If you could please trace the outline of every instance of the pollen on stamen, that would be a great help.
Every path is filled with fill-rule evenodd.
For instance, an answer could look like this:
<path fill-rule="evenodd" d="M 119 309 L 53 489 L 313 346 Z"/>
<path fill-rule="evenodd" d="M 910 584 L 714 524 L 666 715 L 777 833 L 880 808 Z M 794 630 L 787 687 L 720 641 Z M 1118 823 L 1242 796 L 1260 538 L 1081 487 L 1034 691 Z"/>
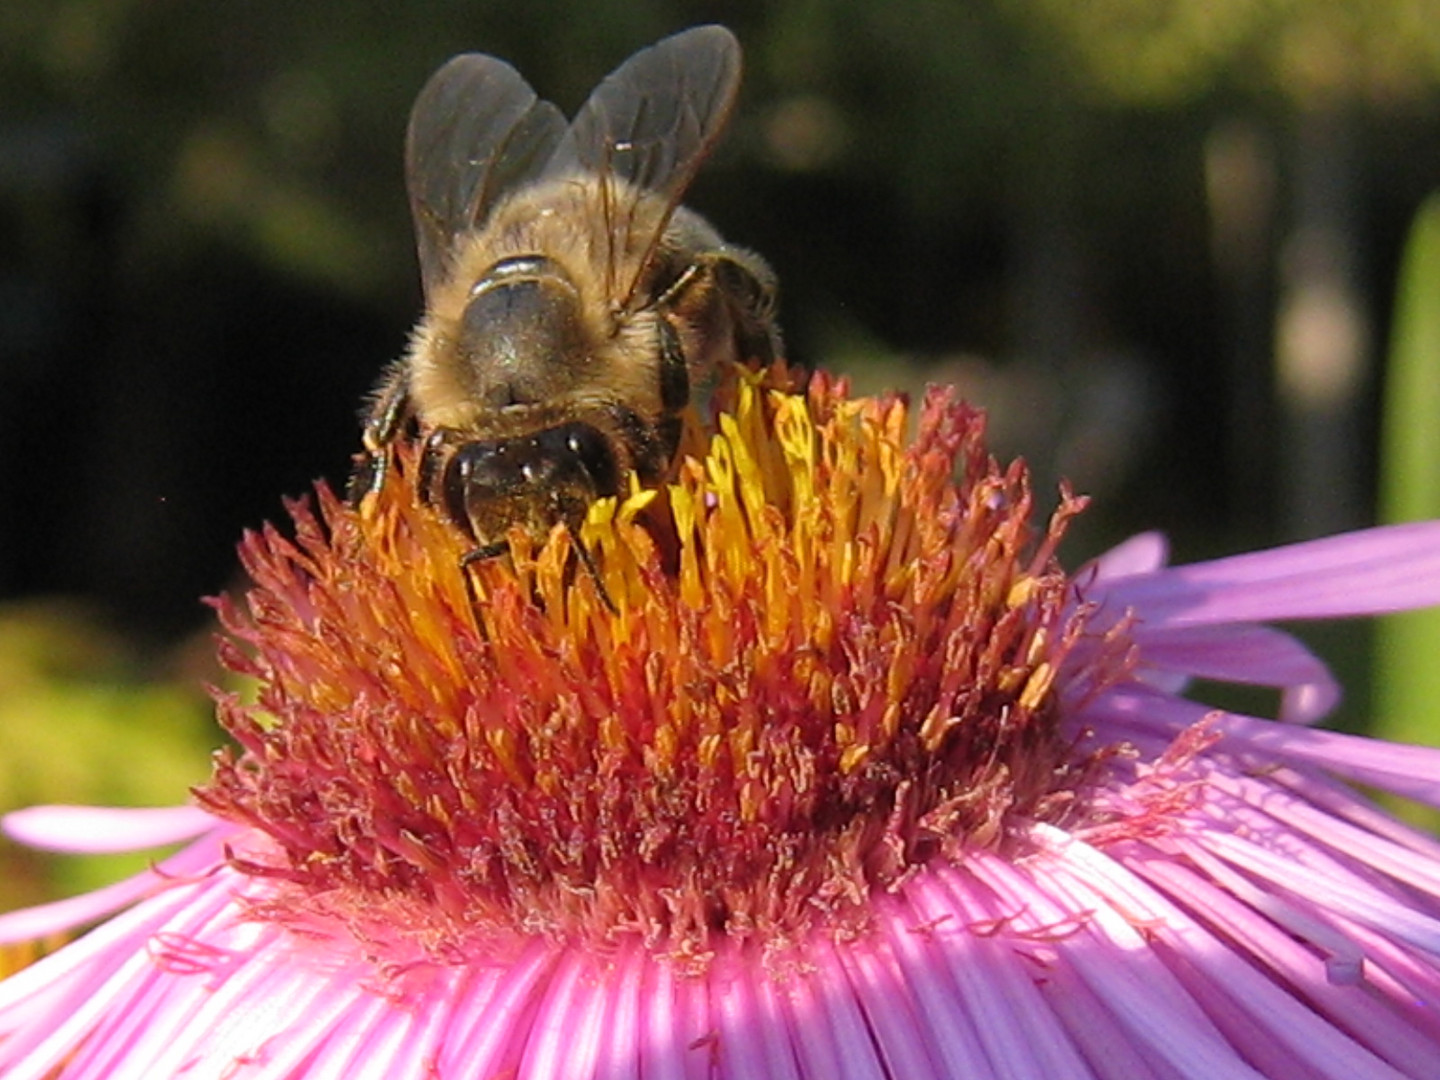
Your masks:
<path fill-rule="evenodd" d="M 684 459 L 669 485 L 595 503 L 579 533 L 601 581 L 580 568 L 565 528 L 539 545 L 516 533 L 509 557 L 463 564 L 468 540 L 417 498 L 413 455 L 401 454 L 386 486 L 357 511 L 319 485 L 314 501 L 292 505 L 293 540 L 270 528 L 248 536 L 241 551 L 255 584 L 243 606 L 220 600 L 227 664 L 259 681 L 254 702 L 222 695 L 219 713 L 240 749 L 218 755 L 213 779 L 197 793 L 205 808 L 268 834 L 274 851 L 244 867 L 286 881 L 273 912 L 336 914 L 361 930 L 371 922 L 406 926 L 427 949 L 445 949 L 515 930 L 604 943 L 634 933 L 669 954 L 704 955 L 728 937 L 784 944 L 818 929 L 863 932 L 869 895 L 892 888 L 924 863 L 1014 842 L 1012 824 L 1073 815 L 1090 767 L 1059 732 L 1055 674 L 1086 630 L 1052 550 L 1082 501 L 1067 494 L 1046 528 L 1035 530 L 1025 467 L 999 467 L 985 452 L 983 414 L 941 390 L 927 395 L 911 439 L 909 409 L 902 397 L 851 398 L 844 383 L 817 374 L 804 394 L 774 388 L 781 379 L 740 373 L 703 456 Z M 1116 633 L 1089 643 L 1100 679 L 1123 666 L 1124 640 Z"/>

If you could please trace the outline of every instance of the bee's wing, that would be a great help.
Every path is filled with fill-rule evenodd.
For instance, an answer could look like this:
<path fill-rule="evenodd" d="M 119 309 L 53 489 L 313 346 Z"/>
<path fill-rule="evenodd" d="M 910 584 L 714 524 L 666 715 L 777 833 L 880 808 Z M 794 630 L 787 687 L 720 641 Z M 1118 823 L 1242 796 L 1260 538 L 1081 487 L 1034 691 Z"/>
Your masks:
<path fill-rule="evenodd" d="M 724 128 L 735 101 L 741 76 L 741 50 L 735 36 L 722 26 L 710 25 L 684 31 L 636 53 L 601 82 L 578 113 L 545 171 L 549 175 L 573 170 L 629 182 L 610 186 L 607 207 L 608 236 L 613 255 L 637 243 L 643 253 L 641 267 L 656 247 L 675 207 Z M 645 191 L 661 195 L 665 209 L 658 224 L 650 223 L 650 236 L 634 236 L 637 208 Z M 616 282 L 617 294 L 628 302 L 634 282 Z"/>
<path fill-rule="evenodd" d="M 480 226 L 499 197 L 540 172 L 566 133 L 565 119 L 557 107 L 539 97 L 513 67 L 491 56 L 471 53 L 454 57 L 431 77 L 413 105 L 406 138 L 407 185 L 415 225 L 422 280 L 427 297 L 445 277 L 455 238 Z"/>

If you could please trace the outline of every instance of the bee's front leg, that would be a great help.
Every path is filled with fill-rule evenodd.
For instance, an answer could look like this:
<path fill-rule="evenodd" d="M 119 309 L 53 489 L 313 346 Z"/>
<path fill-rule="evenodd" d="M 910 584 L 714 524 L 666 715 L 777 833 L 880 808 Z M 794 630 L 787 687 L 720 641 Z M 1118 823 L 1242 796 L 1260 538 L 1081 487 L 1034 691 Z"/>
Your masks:
<path fill-rule="evenodd" d="M 388 473 L 392 445 L 412 415 L 404 361 L 395 361 L 387 369 L 374 395 L 362 429 L 363 453 L 358 455 L 347 486 L 347 498 L 352 506 L 357 506 L 365 497 L 382 489 Z"/>

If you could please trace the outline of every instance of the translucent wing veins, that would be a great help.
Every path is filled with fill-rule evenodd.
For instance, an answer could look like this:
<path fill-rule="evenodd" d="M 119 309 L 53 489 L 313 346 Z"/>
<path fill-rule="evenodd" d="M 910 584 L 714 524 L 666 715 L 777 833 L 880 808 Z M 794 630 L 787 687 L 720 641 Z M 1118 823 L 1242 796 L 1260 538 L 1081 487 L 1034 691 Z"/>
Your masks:
<path fill-rule="evenodd" d="M 463 54 L 452 59 L 430 78 L 412 108 L 406 143 L 406 172 L 423 284 L 427 298 L 446 275 L 450 253 L 457 237 L 480 226 L 498 197 L 541 172 L 567 131 L 564 118 L 554 104 L 541 100 L 513 67 L 485 54 Z"/>
<path fill-rule="evenodd" d="M 547 175 L 571 171 L 624 181 L 608 192 L 606 225 L 613 252 L 639 240 L 643 246 L 642 266 L 657 245 L 674 209 L 723 130 L 736 99 L 741 75 L 741 50 L 733 34 L 721 26 L 702 26 L 675 35 L 634 54 L 599 84 L 579 112 L 545 171 Z M 647 222 L 651 235 L 636 237 L 636 214 L 646 191 L 660 196 L 665 210 L 656 223 Z M 625 282 L 618 294 L 628 303 L 634 282 Z"/>

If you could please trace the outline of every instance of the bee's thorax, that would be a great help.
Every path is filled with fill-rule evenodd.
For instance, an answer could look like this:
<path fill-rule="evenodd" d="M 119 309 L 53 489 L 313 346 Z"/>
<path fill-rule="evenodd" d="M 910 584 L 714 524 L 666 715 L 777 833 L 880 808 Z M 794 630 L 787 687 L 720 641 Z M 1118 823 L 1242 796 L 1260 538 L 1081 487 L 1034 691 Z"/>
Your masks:
<path fill-rule="evenodd" d="M 474 285 L 457 327 L 456 346 L 460 365 L 470 383 L 468 397 L 488 409 L 547 401 L 564 391 L 575 375 L 573 359 L 587 354 L 580 294 L 571 278 L 557 262 L 539 254 L 500 259 Z"/>

